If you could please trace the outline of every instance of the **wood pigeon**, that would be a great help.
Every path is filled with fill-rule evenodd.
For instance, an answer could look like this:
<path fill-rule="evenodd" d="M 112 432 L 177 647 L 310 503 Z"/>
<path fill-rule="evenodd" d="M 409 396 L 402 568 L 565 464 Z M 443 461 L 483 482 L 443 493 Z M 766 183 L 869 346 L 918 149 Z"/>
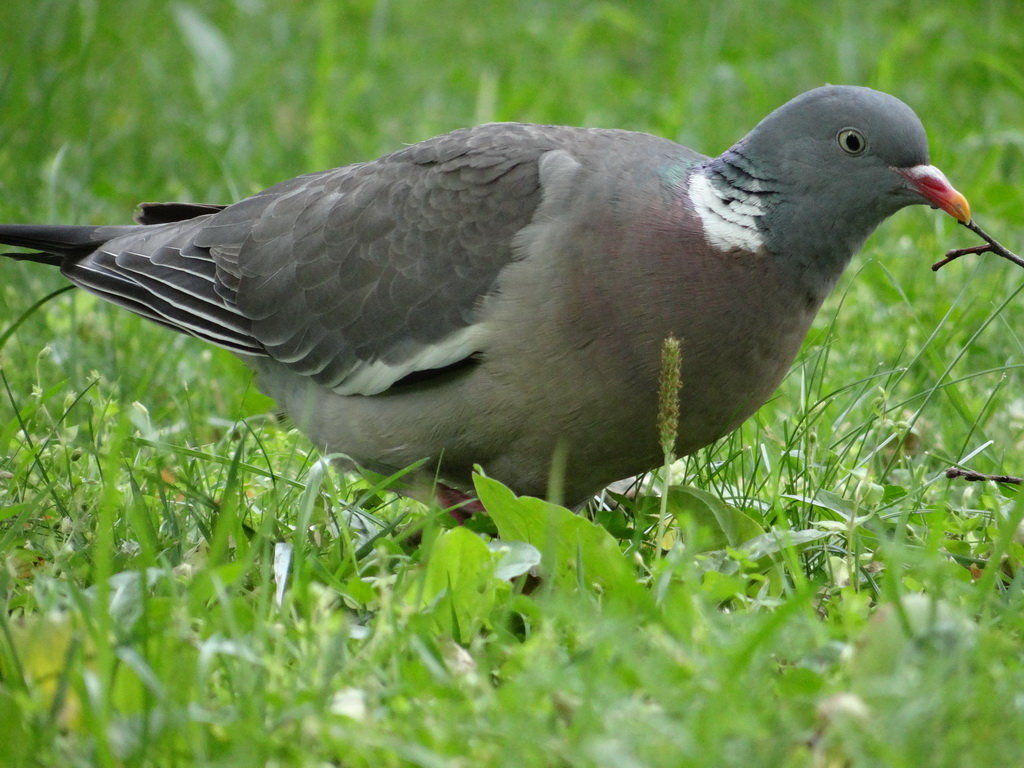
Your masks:
<path fill-rule="evenodd" d="M 669 335 L 681 341 L 682 381 L 676 453 L 686 456 L 734 429 L 770 397 L 794 359 L 814 316 L 851 257 L 882 220 L 909 204 L 928 204 L 968 223 L 969 203 L 930 162 L 925 131 L 914 112 L 895 97 L 863 87 L 829 86 L 808 91 L 777 109 L 719 157 L 708 157 L 660 137 L 627 131 L 510 123 L 481 125 L 429 139 L 378 159 L 291 179 L 232 205 L 146 204 L 131 226 L 0 226 L 0 242 L 38 251 L 6 255 L 56 265 L 73 284 L 158 323 L 233 351 L 255 369 L 259 383 L 324 452 L 343 454 L 368 469 L 390 474 L 426 457 L 421 483 L 466 489 L 475 463 L 522 494 L 545 495 L 556 464 L 566 502 L 578 504 L 611 482 L 661 465 L 663 457 L 656 420 L 661 347 Z"/>

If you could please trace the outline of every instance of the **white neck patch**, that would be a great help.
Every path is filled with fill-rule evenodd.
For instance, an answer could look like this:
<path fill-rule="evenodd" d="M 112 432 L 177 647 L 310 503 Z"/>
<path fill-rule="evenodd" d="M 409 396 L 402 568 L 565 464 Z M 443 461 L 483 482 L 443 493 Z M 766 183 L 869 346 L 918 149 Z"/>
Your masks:
<path fill-rule="evenodd" d="M 721 251 L 739 250 L 758 253 L 764 249 L 764 239 L 758 227 L 758 219 L 765 213 L 762 201 L 755 193 L 736 187 L 721 188 L 708 177 L 706 169 L 700 169 L 691 176 L 689 182 L 689 195 L 702 224 L 705 238 L 710 245 Z"/>

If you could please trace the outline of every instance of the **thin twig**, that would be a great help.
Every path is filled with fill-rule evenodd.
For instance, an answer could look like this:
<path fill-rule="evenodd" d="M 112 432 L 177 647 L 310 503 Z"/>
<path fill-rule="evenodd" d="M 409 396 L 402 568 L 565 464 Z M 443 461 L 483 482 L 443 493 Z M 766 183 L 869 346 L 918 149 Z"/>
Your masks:
<path fill-rule="evenodd" d="M 970 482 L 991 481 L 999 483 L 1020 484 L 1024 483 L 1024 478 L 1014 476 L 986 474 L 973 471 L 960 469 L 955 467 L 949 467 L 945 473 L 946 477 L 950 479 L 962 479 Z"/>
<path fill-rule="evenodd" d="M 991 252 L 1011 261 L 1019 266 L 1024 267 L 1024 259 L 1010 251 L 989 235 L 972 220 L 968 222 L 959 222 L 964 226 L 974 232 L 985 240 L 987 244 L 952 250 L 948 251 L 943 259 L 932 265 L 932 270 L 936 271 L 952 261 L 964 255 L 979 253 Z"/>

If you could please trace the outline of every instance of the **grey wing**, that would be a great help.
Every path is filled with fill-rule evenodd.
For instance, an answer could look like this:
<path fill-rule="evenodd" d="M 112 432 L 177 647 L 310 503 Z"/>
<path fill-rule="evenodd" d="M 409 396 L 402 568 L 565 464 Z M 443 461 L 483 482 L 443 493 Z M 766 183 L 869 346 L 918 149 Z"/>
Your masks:
<path fill-rule="evenodd" d="M 73 280 L 101 294 L 98 282 L 115 285 L 105 296 L 147 317 L 245 354 L 266 355 L 342 394 L 381 392 L 410 373 L 449 366 L 478 352 L 480 328 L 477 315 L 482 298 L 495 290 L 500 272 L 517 257 L 512 244 L 516 233 L 529 223 L 540 201 L 539 158 L 567 138 L 561 133 L 573 130 L 501 123 L 458 131 L 412 146 L 379 160 L 292 179 L 215 213 L 158 226 L 146 227 L 108 243 L 91 257 L 64 270 Z"/>
<path fill-rule="evenodd" d="M 539 200 L 538 156 L 548 149 L 526 126 L 488 126 L 441 136 L 371 163 L 291 180 L 216 215 L 195 239 L 195 245 L 209 250 L 218 265 L 218 275 L 243 315 L 252 320 L 252 332 L 271 357 L 339 392 L 377 393 L 411 372 L 444 367 L 476 352 L 476 312 L 481 298 L 494 289 L 500 271 L 514 258 L 513 235 L 528 223 Z"/>

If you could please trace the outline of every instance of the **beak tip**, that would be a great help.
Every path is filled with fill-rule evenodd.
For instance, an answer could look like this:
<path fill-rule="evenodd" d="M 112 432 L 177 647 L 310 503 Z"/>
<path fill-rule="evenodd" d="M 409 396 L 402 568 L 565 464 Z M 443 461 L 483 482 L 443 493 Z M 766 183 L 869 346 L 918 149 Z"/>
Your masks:
<path fill-rule="evenodd" d="M 929 165 L 920 165 L 899 171 L 910 184 L 912 189 L 934 207 L 941 209 L 961 223 L 968 224 L 972 219 L 970 206 L 966 198 L 950 184 L 943 173 L 936 167 Z"/>

